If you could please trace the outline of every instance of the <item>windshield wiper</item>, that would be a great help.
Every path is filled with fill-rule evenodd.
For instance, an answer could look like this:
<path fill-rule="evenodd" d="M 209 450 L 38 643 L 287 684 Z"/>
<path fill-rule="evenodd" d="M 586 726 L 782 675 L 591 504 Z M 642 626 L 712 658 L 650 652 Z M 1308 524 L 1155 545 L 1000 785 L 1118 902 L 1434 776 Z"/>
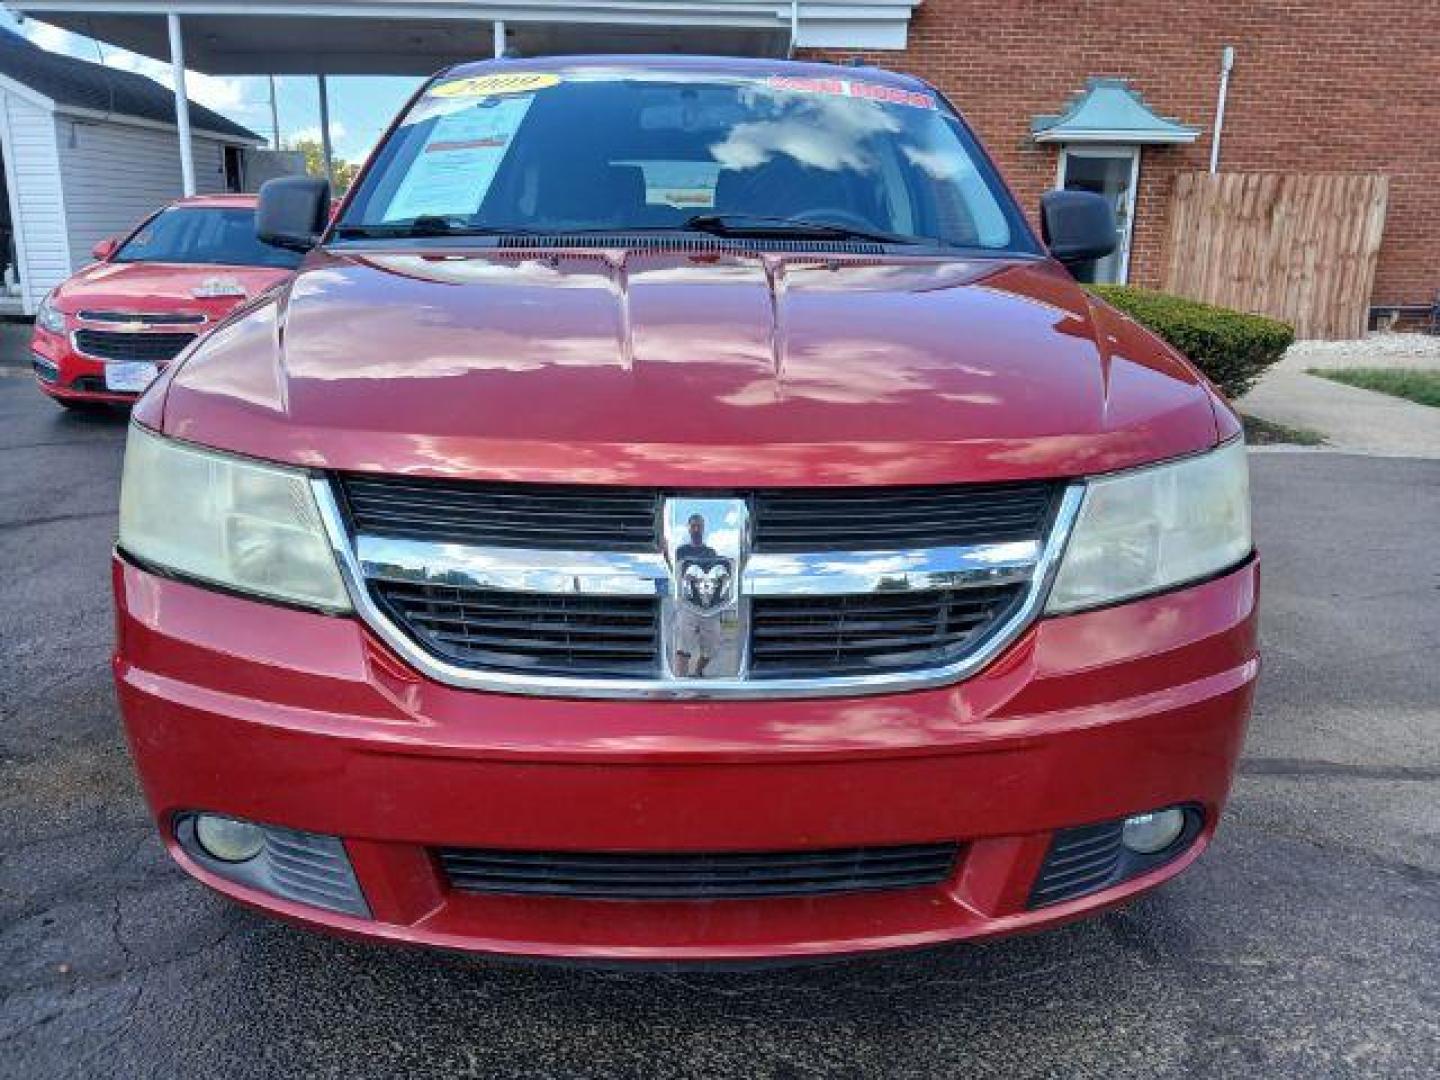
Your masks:
<path fill-rule="evenodd" d="M 763 238 L 768 237 L 843 240 L 864 240 L 897 245 L 913 245 L 930 243 L 922 238 L 799 218 L 738 213 L 695 214 L 684 222 L 685 228 L 718 236 Z"/>
<path fill-rule="evenodd" d="M 534 235 L 534 231 L 521 228 L 516 228 L 476 225 L 462 219 L 444 217 L 436 215 L 422 215 L 411 221 L 362 225 L 342 225 L 336 229 L 337 238 L 389 239 L 402 238 L 479 236 Z"/>

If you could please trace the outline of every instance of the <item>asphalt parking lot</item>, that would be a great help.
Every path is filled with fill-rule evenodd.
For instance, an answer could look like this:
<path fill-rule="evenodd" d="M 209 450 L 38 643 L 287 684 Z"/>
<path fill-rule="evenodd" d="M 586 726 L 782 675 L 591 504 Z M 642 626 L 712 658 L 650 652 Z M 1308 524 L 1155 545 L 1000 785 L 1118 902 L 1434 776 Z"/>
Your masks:
<path fill-rule="evenodd" d="M 343 1076 L 1087 1076 L 1440 1075 L 1440 532 L 1440 463 L 1288 451 L 1253 457 L 1258 536 L 1265 562 L 1265 678 L 1230 813 L 1210 854 L 1173 884 L 1119 912 L 1041 936 L 830 965 L 746 972 L 671 972 L 519 966 L 344 943 L 285 927 L 233 907 L 181 876 L 152 833 L 120 733 L 107 664 L 111 633 L 108 575 L 125 418 L 69 416 L 40 396 L 23 367 L 23 339 L 11 326 L 0 341 L 0 924 L 0 1077 Z"/>

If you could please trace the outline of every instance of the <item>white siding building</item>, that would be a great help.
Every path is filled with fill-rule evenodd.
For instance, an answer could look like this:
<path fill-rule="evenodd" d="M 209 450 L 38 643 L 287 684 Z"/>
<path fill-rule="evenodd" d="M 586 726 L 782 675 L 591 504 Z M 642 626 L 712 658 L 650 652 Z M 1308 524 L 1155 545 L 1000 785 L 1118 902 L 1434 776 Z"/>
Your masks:
<path fill-rule="evenodd" d="M 31 315 L 48 290 L 90 261 L 90 250 L 98 240 L 126 231 L 148 214 L 183 193 L 173 97 L 168 90 L 146 77 L 43 51 L 17 35 L 0 32 L 0 155 L 3 159 L 3 195 L 0 199 L 0 262 L 4 262 L 0 308 Z M 252 132 L 200 106 L 191 105 L 197 190 L 202 194 L 244 189 L 245 151 L 263 142 Z"/>

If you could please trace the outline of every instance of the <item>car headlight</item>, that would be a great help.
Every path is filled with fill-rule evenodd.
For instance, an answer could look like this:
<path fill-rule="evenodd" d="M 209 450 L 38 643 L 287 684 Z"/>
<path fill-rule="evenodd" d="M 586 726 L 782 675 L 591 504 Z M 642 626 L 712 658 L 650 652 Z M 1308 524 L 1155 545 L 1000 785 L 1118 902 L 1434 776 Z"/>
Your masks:
<path fill-rule="evenodd" d="M 132 423 L 127 442 L 121 489 L 119 541 L 122 551 L 155 568 L 254 595 L 332 611 L 348 611 L 351 605 L 305 472 L 177 443 Z"/>
<path fill-rule="evenodd" d="M 1138 597 L 1211 576 L 1245 559 L 1252 547 L 1246 452 L 1244 442 L 1237 438 L 1206 454 L 1089 481 L 1047 603 L 1047 613 L 1063 613 Z"/>
<path fill-rule="evenodd" d="M 35 321 L 36 325 L 52 333 L 63 334 L 67 325 L 65 315 L 56 309 L 52 303 L 51 296 L 47 295 L 41 302 L 36 310 Z"/>

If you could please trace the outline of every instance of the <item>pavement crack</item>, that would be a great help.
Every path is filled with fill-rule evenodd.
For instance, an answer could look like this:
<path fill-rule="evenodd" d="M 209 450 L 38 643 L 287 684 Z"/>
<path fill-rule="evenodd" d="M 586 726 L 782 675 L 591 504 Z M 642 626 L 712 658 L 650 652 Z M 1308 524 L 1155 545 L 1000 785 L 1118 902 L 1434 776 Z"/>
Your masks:
<path fill-rule="evenodd" d="M 1248 776 L 1343 777 L 1359 779 L 1431 782 L 1440 781 L 1440 768 L 1428 767 L 1364 764 L 1293 758 L 1253 758 L 1242 760 L 1238 768 L 1239 774 Z"/>
<path fill-rule="evenodd" d="M 108 518 L 113 519 L 117 516 L 118 510 L 112 509 L 63 514 L 0 522 L 0 532 L 13 531 L 52 524 Z"/>

